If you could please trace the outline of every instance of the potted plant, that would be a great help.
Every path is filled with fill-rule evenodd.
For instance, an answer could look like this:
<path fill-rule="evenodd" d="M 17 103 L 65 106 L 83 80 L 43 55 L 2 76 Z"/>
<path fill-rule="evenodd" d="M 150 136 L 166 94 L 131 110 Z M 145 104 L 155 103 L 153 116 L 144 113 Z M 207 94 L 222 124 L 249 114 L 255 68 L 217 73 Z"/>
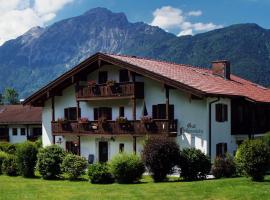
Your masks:
<path fill-rule="evenodd" d="M 132 126 L 131 128 L 131 123 L 129 121 L 126 117 L 120 117 L 116 118 L 116 120 L 117 124 L 118 123 L 120 128 L 123 130 L 131 130 Z"/>
<path fill-rule="evenodd" d="M 62 127 L 63 130 L 67 130 L 69 128 L 68 124 L 69 126 L 69 121 L 66 119 L 62 118 L 58 118 L 57 120 L 58 124 Z"/>
<path fill-rule="evenodd" d="M 102 117 L 98 119 L 98 125 L 100 125 L 103 129 L 105 131 L 110 131 L 111 128 L 109 123 L 108 122 L 107 118 L 106 117 Z"/>
<path fill-rule="evenodd" d="M 88 87 L 92 87 L 96 85 L 96 81 L 95 80 L 91 80 L 89 81 L 88 82 Z"/>
<path fill-rule="evenodd" d="M 153 121 L 151 116 L 142 116 L 141 119 L 141 123 L 144 124 L 144 125 L 147 131 L 148 130 L 149 131 L 153 129 L 153 124 L 154 126 Z"/>
<path fill-rule="evenodd" d="M 113 87 L 116 83 L 116 81 L 114 80 L 107 80 L 106 85 L 110 87 Z"/>
<path fill-rule="evenodd" d="M 88 118 L 84 117 L 82 118 L 80 118 L 78 122 L 81 124 L 88 124 L 89 122 Z"/>

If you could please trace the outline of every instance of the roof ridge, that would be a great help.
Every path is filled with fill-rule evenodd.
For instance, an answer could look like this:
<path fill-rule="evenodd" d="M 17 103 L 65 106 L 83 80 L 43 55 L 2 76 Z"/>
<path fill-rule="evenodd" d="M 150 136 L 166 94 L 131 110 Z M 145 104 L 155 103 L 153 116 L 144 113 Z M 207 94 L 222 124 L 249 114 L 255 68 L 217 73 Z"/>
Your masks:
<path fill-rule="evenodd" d="M 114 56 L 118 56 L 130 58 L 133 58 L 145 60 L 153 61 L 157 62 L 170 64 L 177 65 L 181 66 L 186 67 L 197 69 L 200 69 L 210 71 L 210 69 L 209 68 L 205 68 L 200 66 L 196 66 L 188 64 L 178 63 L 170 61 L 167 61 L 159 59 L 152 58 L 146 57 L 137 56 L 122 54 L 107 53 L 103 53 L 106 55 L 110 56 L 110 55 Z"/>

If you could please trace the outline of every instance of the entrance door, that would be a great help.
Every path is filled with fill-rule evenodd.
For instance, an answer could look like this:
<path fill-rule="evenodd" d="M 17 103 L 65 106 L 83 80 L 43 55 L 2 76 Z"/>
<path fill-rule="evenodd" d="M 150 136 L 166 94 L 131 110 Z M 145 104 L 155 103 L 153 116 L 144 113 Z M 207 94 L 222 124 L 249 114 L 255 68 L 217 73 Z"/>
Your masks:
<path fill-rule="evenodd" d="M 107 162 L 108 160 L 108 142 L 99 142 L 99 162 Z"/>

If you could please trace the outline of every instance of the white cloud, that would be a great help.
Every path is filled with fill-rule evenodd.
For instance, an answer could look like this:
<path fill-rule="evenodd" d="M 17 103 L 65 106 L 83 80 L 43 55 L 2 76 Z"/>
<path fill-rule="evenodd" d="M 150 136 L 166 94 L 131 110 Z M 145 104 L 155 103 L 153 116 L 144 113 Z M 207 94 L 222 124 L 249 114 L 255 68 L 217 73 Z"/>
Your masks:
<path fill-rule="evenodd" d="M 0 45 L 2 45 L 5 41 L 16 38 L 24 33 L 33 27 L 38 26 L 45 26 L 47 22 L 51 21 L 56 15 L 58 11 L 62 9 L 66 5 L 74 1 L 75 0 L 0 0 Z"/>
<path fill-rule="evenodd" d="M 188 16 L 201 16 L 202 15 L 202 11 L 200 10 L 196 10 L 198 11 L 192 11 L 188 12 Z"/>
<path fill-rule="evenodd" d="M 155 10 L 153 14 L 154 18 L 152 22 L 151 21 L 151 25 L 160 27 L 166 29 L 174 27 L 184 22 L 184 18 L 182 15 L 182 10 L 168 6 L 164 6 L 164 7 Z"/>
<path fill-rule="evenodd" d="M 170 6 L 165 6 L 155 10 L 153 13 L 153 19 L 151 23 L 150 24 L 154 26 L 159 26 L 159 27 L 164 29 L 167 31 L 179 31 L 179 32 L 178 36 L 187 35 L 192 35 L 196 33 L 213 30 L 218 28 L 222 28 L 224 26 L 220 25 L 217 25 L 211 22 L 207 23 L 198 22 L 194 23 L 192 23 L 189 19 L 189 17 L 197 17 L 201 15 L 202 15 L 202 11 L 199 10 L 195 11 L 191 11 L 187 13 L 184 13 L 181 9 L 172 7 Z"/>

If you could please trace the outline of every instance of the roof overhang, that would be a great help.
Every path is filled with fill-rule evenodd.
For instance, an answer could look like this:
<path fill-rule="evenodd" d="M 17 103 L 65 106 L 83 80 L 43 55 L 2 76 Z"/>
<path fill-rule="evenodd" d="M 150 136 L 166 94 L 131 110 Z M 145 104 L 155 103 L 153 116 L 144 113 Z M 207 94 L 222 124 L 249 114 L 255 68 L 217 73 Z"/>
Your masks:
<path fill-rule="evenodd" d="M 167 77 L 150 71 L 140 67 L 141 66 L 133 65 L 123 61 L 106 54 L 100 53 L 95 54 L 79 64 L 75 67 L 54 80 L 24 100 L 23 105 L 40 106 L 44 106 L 45 101 L 53 96 L 61 95 L 61 91 L 67 87 L 79 81 L 82 76 L 86 74 L 85 72 L 90 72 L 95 70 L 99 67 L 106 63 L 106 64 L 110 64 L 115 65 L 122 68 L 125 68 L 131 71 L 142 75 L 151 79 L 155 80 L 164 84 L 201 98 L 206 96 L 206 93 L 195 88 L 189 86 L 177 81 L 171 79 Z"/>

